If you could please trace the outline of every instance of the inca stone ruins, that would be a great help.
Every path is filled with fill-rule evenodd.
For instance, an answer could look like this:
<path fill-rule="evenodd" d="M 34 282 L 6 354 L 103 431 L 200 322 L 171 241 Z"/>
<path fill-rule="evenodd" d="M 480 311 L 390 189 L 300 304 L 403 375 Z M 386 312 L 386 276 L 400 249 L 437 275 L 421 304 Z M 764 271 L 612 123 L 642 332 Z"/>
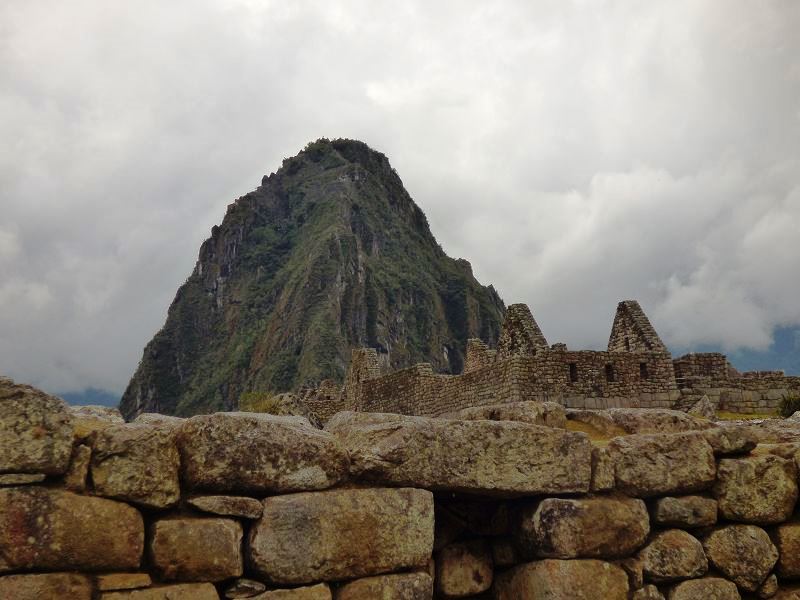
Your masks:
<path fill-rule="evenodd" d="M 526 306 L 512 305 L 496 350 L 471 340 L 463 375 L 435 375 L 426 364 L 382 376 L 375 351 L 357 350 L 343 388 L 327 382 L 301 396 L 316 414 L 311 417 L 232 412 L 181 418 L 145 413 L 126 423 L 115 408 L 75 407 L 35 389 L 0 377 L 0 600 L 211 600 L 248 598 L 260 600 L 423 600 L 460 598 L 506 600 L 800 600 L 800 523 L 797 512 L 800 418 L 717 421 L 716 409 L 765 411 L 797 388 L 798 379 L 775 373 L 736 374 L 721 354 L 695 354 L 673 360 L 636 301 L 619 303 L 607 351 L 574 351 L 547 342 Z M 702 394 L 703 416 L 672 409 L 693 406 Z"/>
<path fill-rule="evenodd" d="M 607 351 L 570 350 L 563 344 L 549 344 L 527 306 L 521 303 L 509 306 L 497 349 L 489 349 L 481 340 L 468 340 L 464 373 L 456 376 L 435 374 L 429 364 L 423 364 L 381 376 L 377 352 L 372 349 L 355 350 L 343 390 L 328 380 L 319 388 L 304 390 L 303 400 L 325 420 L 340 410 L 396 413 L 408 415 L 439 416 L 475 406 L 524 401 L 554 401 L 568 408 L 593 409 L 620 408 L 674 408 L 688 410 L 706 395 L 716 410 L 747 414 L 774 411 L 782 399 L 794 391 L 800 391 L 800 377 L 789 377 L 779 371 L 738 373 L 720 353 L 696 353 L 673 359 L 637 301 L 619 302 L 614 318 Z"/>

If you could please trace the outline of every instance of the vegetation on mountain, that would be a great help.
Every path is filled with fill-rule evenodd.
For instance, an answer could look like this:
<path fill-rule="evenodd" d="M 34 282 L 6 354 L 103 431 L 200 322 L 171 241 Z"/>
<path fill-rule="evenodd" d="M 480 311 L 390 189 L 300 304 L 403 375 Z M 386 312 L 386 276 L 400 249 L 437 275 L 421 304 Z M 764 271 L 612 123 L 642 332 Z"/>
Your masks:
<path fill-rule="evenodd" d="M 235 409 L 243 392 L 279 393 L 328 378 L 343 380 L 352 347 L 376 347 L 385 366 L 398 369 L 424 360 L 442 372 L 460 372 L 467 338 L 476 336 L 492 344 L 498 337 L 505 306 L 493 288 L 478 284 L 467 261 L 448 258 L 431 233 L 425 216 L 411 198 L 385 156 L 359 141 L 322 139 L 310 144 L 294 158 L 285 159 L 279 171 L 263 178 L 261 187 L 231 203 L 223 221 L 202 245 L 194 272 L 176 294 L 165 324 L 146 347 L 141 361 L 119 405 L 126 417 L 144 411 L 184 415 Z"/>

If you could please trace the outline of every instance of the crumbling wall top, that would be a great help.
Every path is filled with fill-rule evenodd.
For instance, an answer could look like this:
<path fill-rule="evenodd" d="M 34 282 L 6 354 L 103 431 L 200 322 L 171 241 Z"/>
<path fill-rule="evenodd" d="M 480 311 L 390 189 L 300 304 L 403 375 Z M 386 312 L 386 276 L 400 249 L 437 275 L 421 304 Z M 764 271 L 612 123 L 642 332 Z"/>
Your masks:
<path fill-rule="evenodd" d="M 506 316 L 498 343 L 497 354 L 497 359 L 501 360 L 516 355 L 530 356 L 541 350 L 547 350 L 549 345 L 533 316 L 528 306 L 520 303 L 510 305 L 507 309 Z"/>

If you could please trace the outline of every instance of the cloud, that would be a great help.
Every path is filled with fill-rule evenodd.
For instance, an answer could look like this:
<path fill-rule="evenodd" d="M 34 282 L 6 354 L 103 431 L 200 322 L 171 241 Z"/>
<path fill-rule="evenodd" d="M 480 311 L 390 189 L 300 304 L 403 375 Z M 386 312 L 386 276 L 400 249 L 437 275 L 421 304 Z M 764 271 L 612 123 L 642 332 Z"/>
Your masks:
<path fill-rule="evenodd" d="M 255 0 L 119 4 L 88 0 L 66 3 L 7 0 L 0 8 L 0 177 L 0 370 L 12 376 L 56 391 L 94 387 L 122 391 L 147 341 L 161 325 L 176 288 L 192 270 L 198 247 L 229 204 L 306 143 L 321 136 L 360 138 L 388 155 L 449 254 L 468 258 L 482 282 L 495 284 L 507 302 L 528 301 L 549 339 L 580 347 L 603 347 L 617 300 L 638 297 L 667 342 L 675 346 L 766 347 L 776 326 L 798 324 L 800 193 L 800 6 L 792 0 L 745 1 L 607 2 L 402 3 L 392 6 L 365 1 L 280 3 Z"/>

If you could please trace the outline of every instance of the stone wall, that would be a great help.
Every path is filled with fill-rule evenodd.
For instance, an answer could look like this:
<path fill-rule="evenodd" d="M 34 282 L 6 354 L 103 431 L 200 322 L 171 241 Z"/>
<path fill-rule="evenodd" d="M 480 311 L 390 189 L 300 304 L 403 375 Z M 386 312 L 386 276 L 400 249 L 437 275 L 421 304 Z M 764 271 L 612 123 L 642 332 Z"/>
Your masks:
<path fill-rule="evenodd" d="M 531 400 L 552 400 L 573 408 L 644 407 L 669 407 L 680 397 L 673 373 L 672 360 L 668 353 L 648 352 L 624 353 L 593 351 L 549 350 L 530 356 L 519 355 L 489 363 L 481 367 L 474 363 L 466 372 L 458 376 L 435 375 L 429 365 L 421 365 L 361 382 L 359 402 L 351 410 L 433 416 L 473 406 Z"/>
<path fill-rule="evenodd" d="M 764 413 L 774 413 L 779 407 L 782 400 L 790 395 L 800 393 L 800 377 L 786 375 L 781 371 L 761 371 L 738 373 L 729 364 L 725 355 L 718 353 L 699 353 L 686 355 L 673 360 L 677 383 L 681 393 L 681 398 L 675 406 L 683 409 L 691 406 L 701 398 L 706 395 L 717 410 L 743 414 Z"/>
<path fill-rule="evenodd" d="M 796 509 L 799 424 L 786 421 L 781 435 L 793 434 L 796 442 L 759 447 L 747 426 L 721 428 L 674 411 L 608 411 L 629 431 L 657 431 L 661 433 L 623 435 L 596 446 L 585 434 L 567 430 L 564 409 L 556 404 L 516 403 L 469 411 L 450 419 L 347 412 L 336 414 L 321 431 L 301 418 L 224 412 L 183 419 L 144 414 L 127 424 L 110 410 L 71 410 L 62 402 L 30 388 L 0 379 L 0 597 L 4 600 L 217 600 L 221 598 L 254 598 L 258 600 L 428 600 L 435 598 L 590 600 L 732 600 L 753 597 L 786 600 L 800 598 L 800 526 Z"/>
<path fill-rule="evenodd" d="M 608 344 L 608 350 L 614 352 L 631 352 L 644 351 L 667 352 L 667 349 L 658 335 L 638 302 L 634 300 L 627 300 L 619 303 L 616 311 Z"/>

